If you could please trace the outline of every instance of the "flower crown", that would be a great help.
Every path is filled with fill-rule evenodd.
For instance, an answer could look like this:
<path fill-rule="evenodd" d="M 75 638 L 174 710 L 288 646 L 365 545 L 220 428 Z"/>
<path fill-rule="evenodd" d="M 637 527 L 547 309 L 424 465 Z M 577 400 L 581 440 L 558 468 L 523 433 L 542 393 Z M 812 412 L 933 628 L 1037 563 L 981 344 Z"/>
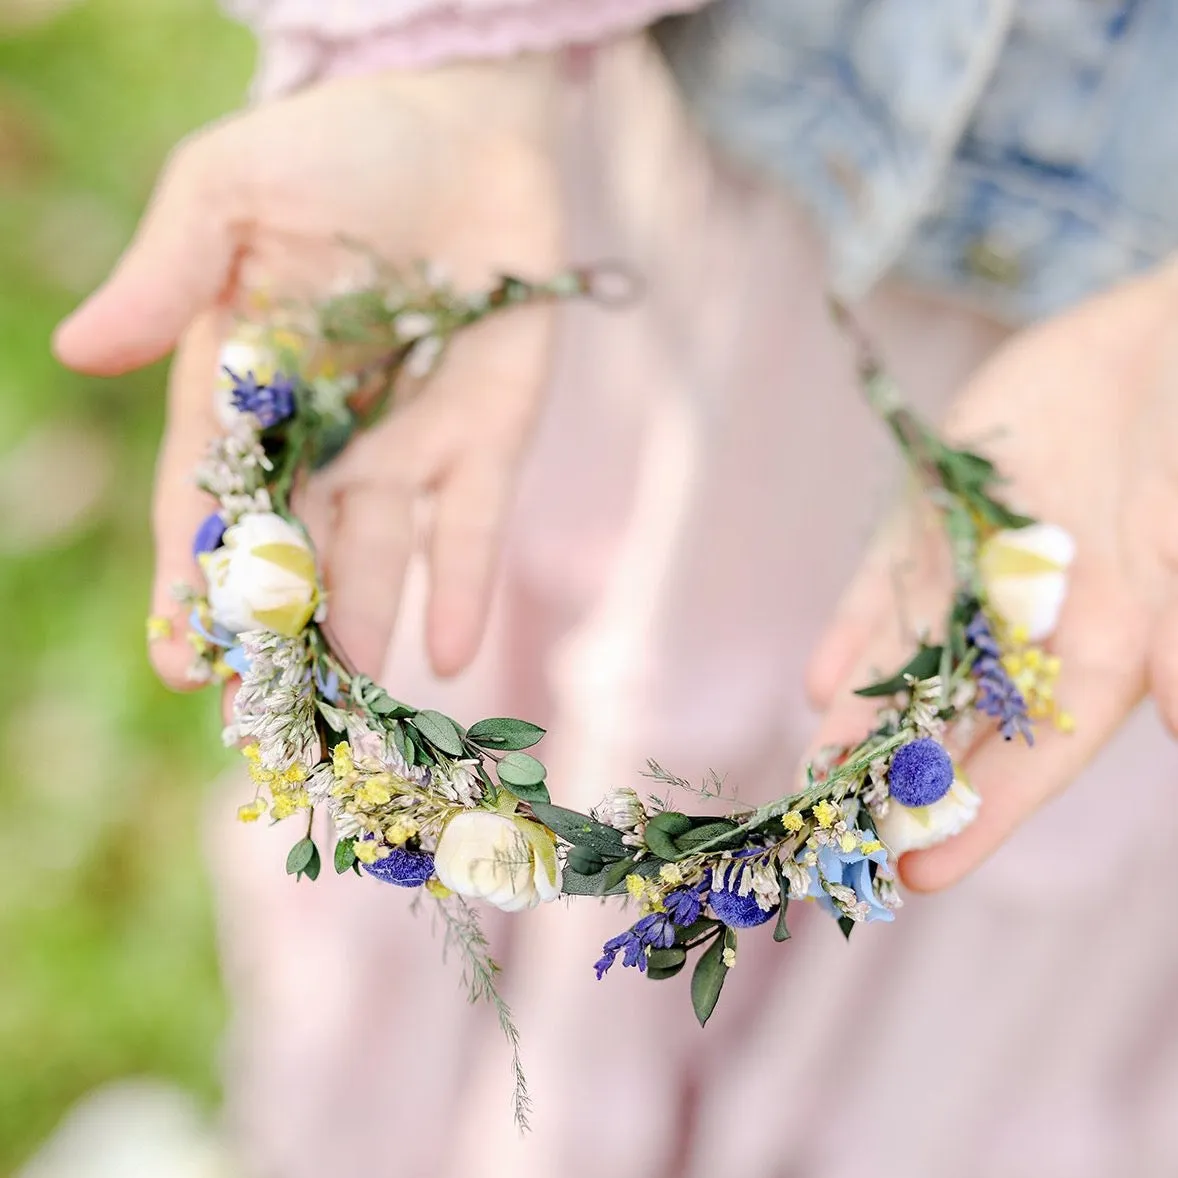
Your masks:
<path fill-rule="evenodd" d="M 941 520 L 953 560 L 955 587 L 938 641 L 921 640 L 905 665 L 857 694 L 881 701 L 875 727 L 855 745 L 827 750 L 804 770 L 799 789 L 757 809 L 735 807 L 727 817 L 683 813 L 629 788 L 615 789 L 587 816 L 551 803 L 544 764 L 529 752 L 545 732 L 523 719 L 488 717 L 466 727 L 438 711 L 411 707 L 353 668 L 322 628 L 330 609 L 307 532 L 290 507 L 293 488 L 391 407 L 400 382 L 427 379 L 454 334 L 486 317 L 537 301 L 581 297 L 610 301 L 610 271 L 575 271 L 542 284 L 506 276 L 489 290 L 464 295 L 423 270 L 407 279 L 383 271 L 372 285 L 261 323 L 243 323 L 222 351 L 216 398 L 223 429 L 196 478 L 217 504 L 193 539 L 206 587 L 177 591 L 188 610 L 194 679 L 214 684 L 241 677 L 225 742 L 241 746 L 256 793 L 238 811 L 242 821 L 302 819 L 303 832 L 290 850 L 285 869 L 297 879 L 319 877 L 324 853 L 311 835 L 313 815 L 326 810 L 334 830 L 333 867 L 432 896 L 452 942 L 462 951 L 471 996 L 491 1001 L 515 1052 L 516 1118 L 524 1127 L 529 1106 L 512 1016 L 495 988 L 495 970 L 469 899 L 517 912 L 563 896 L 628 897 L 639 913 L 633 924 L 605 944 L 594 968 L 600 979 L 620 961 L 655 980 L 676 976 L 695 955 L 690 997 L 700 1024 L 707 1023 L 737 956 L 738 932 L 772 922 L 774 941 L 787 940 L 789 904 L 813 899 L 850 935 L 859 922 L 891 921 L 902 902 L 893 882 L 897 855 L 943 841 L 972 822 L 982 802 L 952 761 L 946 742 L 986 720 L 1008 738 L 1032 741 L 1035 722 L 1072 723 L 1053 701 L 1060 660 L 1042 650 L 1062 605 L 1073 544 L 1063 530 L 1011 512 L 994 494 L 999 473 L 985 456 L 948 445 L 905 406 L 843 307 L 834 310 L 856 345 L 865 400 L 889 429 Z M 648 776 L 689 787 L 651 761 Z M 168 634 L 169 622 L 153 617 L 149 634 Z"/>

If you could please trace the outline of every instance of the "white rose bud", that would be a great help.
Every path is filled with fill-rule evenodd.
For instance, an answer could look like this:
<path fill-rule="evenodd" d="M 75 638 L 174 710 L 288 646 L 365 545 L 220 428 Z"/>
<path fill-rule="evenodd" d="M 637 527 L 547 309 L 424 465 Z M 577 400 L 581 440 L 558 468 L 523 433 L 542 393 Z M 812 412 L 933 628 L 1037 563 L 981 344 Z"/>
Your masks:
<path fill-rule="evenodd" d="M 646 820 L 646 813 L 640 798 L 634 790 L 628 787 L 620 787 L 612 790 L 597 807 L 592 810 L 591 816 L 597 821 L 620 830 L 630 830 Z"/>
<path fill-rule="evenodd" d="M 1066 595 L 1068 570 L 1075 554 L 1075 544 L 1069 533 L 1056 525 L 1041 523 L 1018 529 L 1004 530 L 990 537 L 979 550 L 979 569 L 990 604 L 996 613 L 1011 626 L 1025 629 L 1030 641 L 1036 642 L 1048 637 L 1055 627 Z"/>
<path fill-rule="evenodd" d="M 959 774 L 945 795 L 930 805 L 919 807 L 908 807 L 900 804 L 893 798 L 889 803 L 886 815 L 876 823 L 878 835 L 895 855 L 934 846 L 961 832 L 974 820 L 981 805 L 981 798 Z"/>
<path fill-rule="evenodd" d="M 252 513 L 244 515 L 224 533 L 223 546 L 200 558 L 208 583 L 209 604 L 215 620 L 233 633 L 262 629 L 293 638 L 301 633 L 314 613 L 319 601 L 318 580 L 312 551 L 300 530 L 274 513 Z"/>
<path fill-rule="evenodd" d="M 548 831 L 537 823 L 521 817 L 504 815 L 485 810 L 460 813 L 446 825 L 435 849 L 435 869 L 438 879 L 450 890 L 468 898 L 482 899 L 507 912 L 521 911 L 555 899 L 560 895 L 561 873 L 554 839 Z"/>

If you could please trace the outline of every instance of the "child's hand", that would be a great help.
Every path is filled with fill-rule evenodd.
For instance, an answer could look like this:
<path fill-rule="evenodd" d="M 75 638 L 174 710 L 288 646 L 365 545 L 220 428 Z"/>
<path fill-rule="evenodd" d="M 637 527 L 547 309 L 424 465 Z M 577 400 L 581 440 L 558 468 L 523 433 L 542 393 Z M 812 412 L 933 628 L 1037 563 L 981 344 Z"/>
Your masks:
<path fill-rule="evenodd" d="M 947 434 L 991 455 L 1011 483 L 1003 493 L 1012 506 L 1070 530 L 1078 546 L 1064 611 L 1050 646 L 1063 660 L 1057 695 L 1075 720 L 1075 733 L 1066 735 L 1040 724 L 1033 749 L 991 734 L 969 753 L 964 768 L 985 799 L 978 818 L 965 832 L 938 847 L 905 856 L 902 877 L 914 889 L 933 890 L 950 885 L 978 865 L 1037 807 L 1064 789 L 1116 730 L 1148 690 L 1171 728 L 1178 731 L 1178 267 L 1172 266 L 1018 336 L 974 377 L 950 413 Z M 868 728 L 872 710 L 849 693 L 870 681 L 874 670 L 889 672 L 909 655 L 913 634 L 901 637 L 900 617 L 911 626 L 936 625 L 950 602 L 951 586 L 941 534 L 908 520 L 894 522 L 879 539 L 812 659 L 808 676 L 811 698 L 826 712 L 817 744 L 859 738 Z"/>
<path fill-rule="evenodd" d="M 191 481 L 208 439 L 216 430 L 213 402 L 216 358 L 230 308 L 243 291 L 322 296 L 341 278 L 340 234 L 362 243 L 393 264 L 437 259 L 459 285 L 483 284 L 502 270 L 545 279 L 561 264 L 560 204 L 549 150 L 553 102 L 550 64 L 538 59 L 495 66 L 452 68 L 418 76 L 386 75 L 334 83 L 229 119 L 194 136 L 174 152 L 134 241 L 106 284 L 57 331 L 56 348 L 62 361 L 80 370 L 112 376 L 154 361 L 181 342 L 170 379 L 168 423 L 159 466 L 154 516 L 157 552 L 154 613 L 177 616 L 170 588 L 178 581 L 200 584 L 189 549 L 195 529 L 210 507 Z M 528 307 L 460 334 L 424 393 L 352 447 L 307 493 L 305 505 L 332 590 L 332 631 L 344 651 L 365 671 L 376 673 L 386 649 L 412 539 L 412 504 L 425 491 L 434 494 L 428 646 L 438 672 L 455 673 L 473 657 L 484 627 L 498 544 L 518 462 L 538 409 L 551 326 L 549 311 Z M 152 644 L 156 667 L 171 685 L 183 687 L 190 654 L 180 625 L 174 639 Z"/>

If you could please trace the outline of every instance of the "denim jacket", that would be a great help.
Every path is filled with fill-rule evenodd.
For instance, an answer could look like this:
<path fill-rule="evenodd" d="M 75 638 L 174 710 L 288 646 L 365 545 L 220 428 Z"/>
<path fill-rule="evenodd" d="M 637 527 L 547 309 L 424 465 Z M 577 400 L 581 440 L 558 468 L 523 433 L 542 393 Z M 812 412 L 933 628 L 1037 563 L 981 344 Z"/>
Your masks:
<path fill-rule="evenodd" d="M 844 298 L 857 299 L 888 271 L 958 295 L 1012 323 L 1045 315 L 1154 263 L 1178 247 L 1178 0 L 721 0 L 697 15 L 667 24 L 659 38 L 690 103 L 713 134 L 735 153 L 776 173 L 812 212 L 828 237 L 832 287 Z"/>

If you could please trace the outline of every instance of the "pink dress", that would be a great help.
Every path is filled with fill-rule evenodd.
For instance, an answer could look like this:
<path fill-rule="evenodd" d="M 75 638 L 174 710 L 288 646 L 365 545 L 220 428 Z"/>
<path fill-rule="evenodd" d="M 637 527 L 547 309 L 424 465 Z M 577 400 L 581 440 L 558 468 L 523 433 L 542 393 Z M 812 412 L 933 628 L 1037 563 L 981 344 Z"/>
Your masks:
<path fill-rule="evenodd" d="M 489 1012 L 467 1006 L 424 915 L 412 917 L 404 896 L 374 881 L 333 876 L 296 888 L 281 871 L 289 835 L 235 825 L 236 779 L 210 818 L 210 849 L 219 891 L 226 972 L 236 1008 L 225 1069 L 230 1117 L 257 1178 L 305 1178 L 345 1172 L 418 1178 L 697 1178 L 914 1178 L 1156 1176 L 1178 1173 L 1178 1042 L 1170 1009 L 1178 977 L 1178 941 L 1142 896 L 1167 896 L 1178 809 L 1168 804 L 1178 758 L 1151 712 L 1142 711 L 1079 783 L 953 893 L 909 900 L 893 925 L 860 928 L 849 947 L 827 919 L 804 911 L 789 945 L 747 937 L 716 1017 L 703 1033 L 692 1020 L 685 978 L 653 985 L 630 972 L 596 983 L 591 966 L 600 943 L 620 927 L 616 906 L 583 901 L 489 921 L 519 1023 L 536 1104 L 533 1135 L 519 1140 L 510 1121 L 508 1056 Z M 629 257 L 650 280 L 648 298 L 624 315 L 580 305 L 566 309 L 550 400 L 518 501 L 491 636 L 473 669 L 454 683 L 433 681 L 420 650 L 420 595 L 411 596 L 384 677 L 396 693 L 462 717 L 517 713 L 548 726 L 544 756 L 563 800 L 586 808 L 611 786 L 635 784 L 647 756 L 688 777 L 716 767 L 747 801 L 783 793 L 814 724 L 800 687 L 806 655 L 854 567 L 898 473 L 884 436 L 858 404 L 847 354 L 824 312 L 821 246 L 781 192 L 718 161 L 686 120 L 658 57 L 640 35 L 616 38 L 566 82 L 565 112 L 575 257 Z M 1000 326 L 888 284 L 870 298 L 863 315 L 913 400 L 932 412 L 1006 335 Z M 1119 809 L 1158 816 L 1146 824 L 1105 824 L 1110 789 Z M 345 53 L 321 58 L 319 72 L 354 67 Z M 1097 838 L 1102 854 L 1083 858 L 1074 849 Z M 308 8 L 290 0 L 259 20 Z"/>

